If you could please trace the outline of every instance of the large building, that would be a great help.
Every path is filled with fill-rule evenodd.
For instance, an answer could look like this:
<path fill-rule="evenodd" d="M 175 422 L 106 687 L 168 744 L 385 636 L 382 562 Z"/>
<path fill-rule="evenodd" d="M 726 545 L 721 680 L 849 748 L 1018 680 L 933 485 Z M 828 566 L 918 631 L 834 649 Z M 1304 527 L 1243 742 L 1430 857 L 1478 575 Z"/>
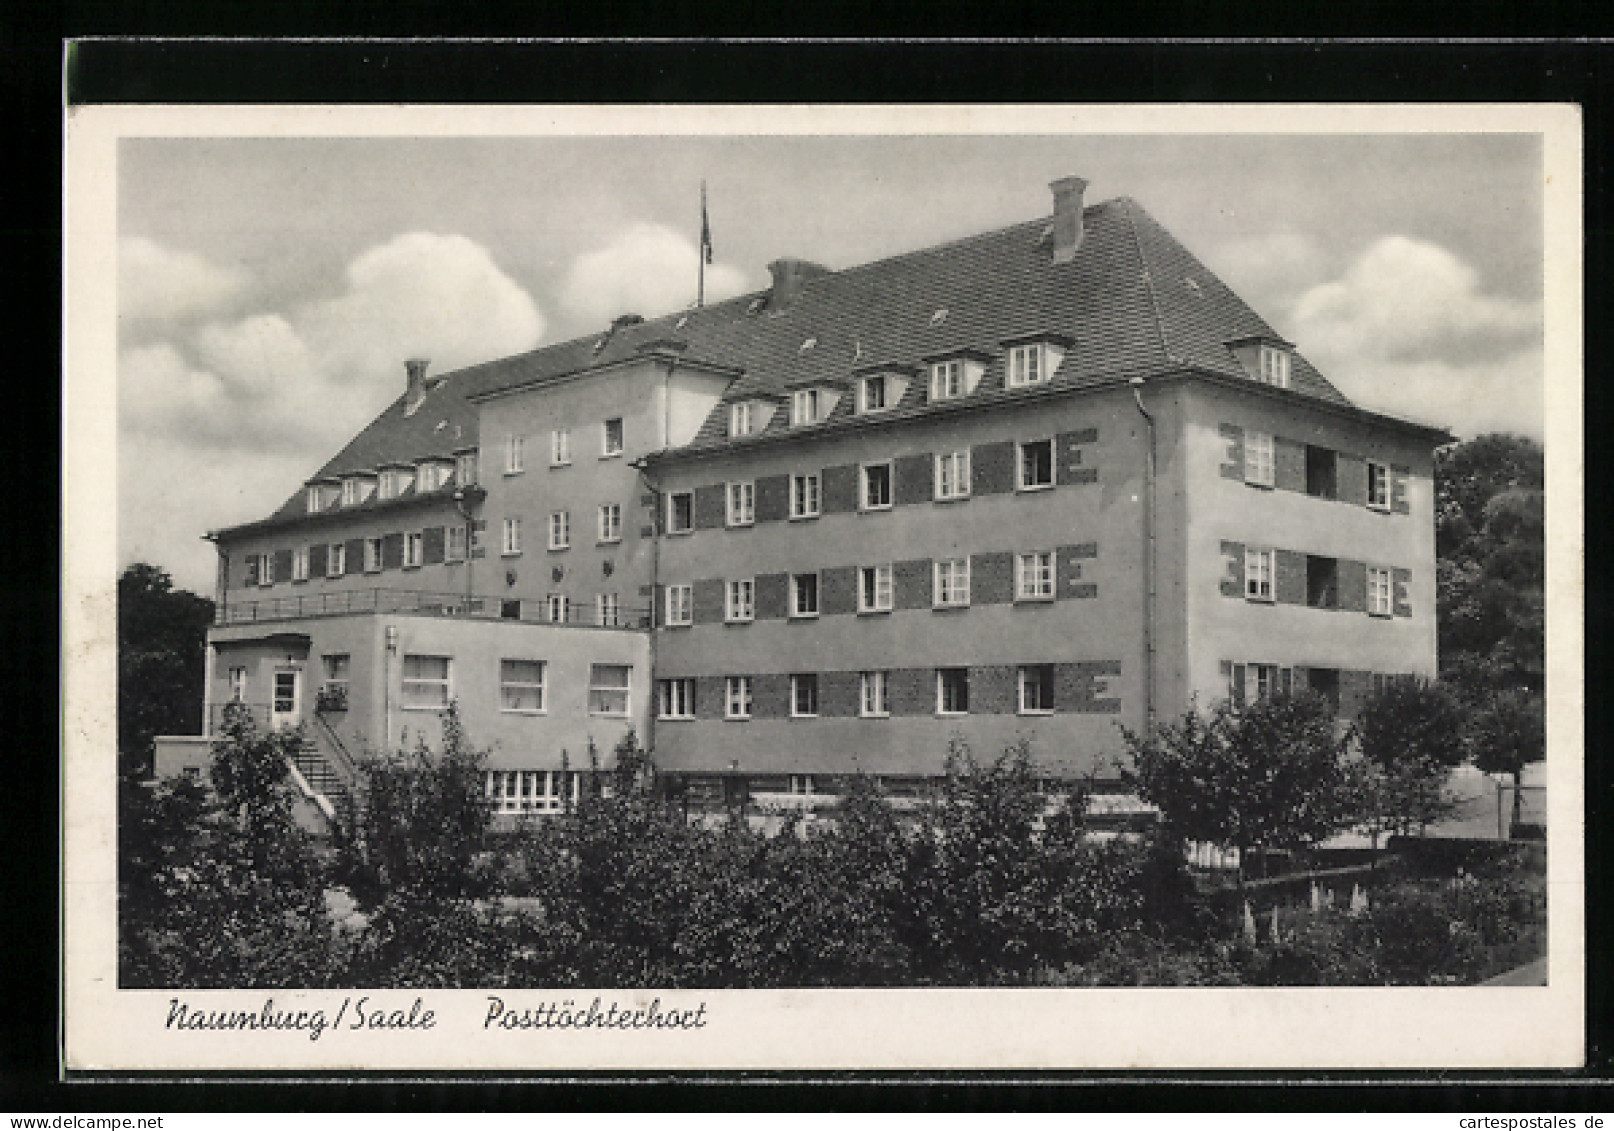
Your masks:
<path fill-rule="evenodd" d="M 845 774 L 874 774 L 899 794 L 937 777 L 955 741 L 986 757 L 1024 739 L 1049 779 L 1114 778 L 1123 735 L 1213 699 L 1309 686 L 1350 712 L 1378 678 L 1436 672 L 1432 456 L 1446 432 L 1356 407 L 1131 199 L 1085 205 L 1082 179 L 1054 183 L 1052 216 L 839 272 L 781 258 L 768 291 L 648 321 L 627 313 L 599 334 L 436 377 L 412 359 L 403 395 L 269 518 L 217 533 L 219 618 L 209 637 L 208 720 L 236 701 L 272 725 L 308 722 L 307 777 L 339 790 L 360 751 L 435 741 L 443 708 L 453 699 L 475 744 L 491 748 L 489 794 L 504 812 L 553 811 L 594 748 L 603 758 L 631 726 L 670 785 L 698 798 L 831 794 Z M 169 743 L 159 767 L 171 772 L 198 752 Z"/>

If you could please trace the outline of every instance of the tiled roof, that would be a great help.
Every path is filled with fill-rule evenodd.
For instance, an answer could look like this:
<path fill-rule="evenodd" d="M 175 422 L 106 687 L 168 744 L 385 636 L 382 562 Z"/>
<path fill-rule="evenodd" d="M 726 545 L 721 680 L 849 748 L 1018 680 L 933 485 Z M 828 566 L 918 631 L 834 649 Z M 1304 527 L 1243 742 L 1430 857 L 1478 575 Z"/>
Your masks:
<path fill-rule="evenodd" d="M 1051 219 L 1044 218 L 864 265 L 806 277 L 788 310 L 769 310 L 765 290 L 455 371 L 437 381 L 417 414 L 404 416 L 402 396 L 322 469 L 321 477 L 375 467 L 385 460 L 415 460 L 476 444 L 476 399 L 629 362 L 647 350 L 682 343 L 681 361 L 740 373 L 725 400 L 741 399 L 749 393 L 770 395 L 814 381 L 842 383 L 855 371 L 882 364 L 913 366 L 944 352 L 979 349 L 993 358 L 972 398 L 1004 397 L 1005 341 L 1042 333 L 1058 334 L 1071 341 L 1051 386 L 1079 386 L 1195 368 L 1234 377 L 1247 377 L 1227 343 L 1256 336 L 1280 340 L 1276 332 L 1131 199 L 1119 198 L 1084 209 L 1084 243 L 1070 263 L 1053 262 Z M 1343 406 L 1348 401 L 1297 353 L 1292 362 L 1291 389 Z M 701 428 L 691 448 L 725 443 L 725 413 L 720 405 Z M 898 411 L 924 411 L 924 381 L 912 380 Z M 851 414 L 852 396 L 842 396 L 826 427 Z M 786 429 L 783 412 L 776 414 L 767 434 Z M 276 516 L 300 506 L 300 492 Z"/>

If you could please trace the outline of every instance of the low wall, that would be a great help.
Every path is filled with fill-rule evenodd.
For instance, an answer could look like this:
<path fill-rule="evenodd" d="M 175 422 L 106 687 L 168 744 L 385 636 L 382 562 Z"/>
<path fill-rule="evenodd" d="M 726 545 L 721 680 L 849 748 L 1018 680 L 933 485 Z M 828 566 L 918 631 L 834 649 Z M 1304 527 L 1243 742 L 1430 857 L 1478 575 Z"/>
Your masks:
<path fill-rule="evenodd" d="M 204 736 L 159 736 L 155 738 L 154 774 L 159 779 L 179 777 L 190 773 L 206 778 L 212 762 L 212 739 Z"/>

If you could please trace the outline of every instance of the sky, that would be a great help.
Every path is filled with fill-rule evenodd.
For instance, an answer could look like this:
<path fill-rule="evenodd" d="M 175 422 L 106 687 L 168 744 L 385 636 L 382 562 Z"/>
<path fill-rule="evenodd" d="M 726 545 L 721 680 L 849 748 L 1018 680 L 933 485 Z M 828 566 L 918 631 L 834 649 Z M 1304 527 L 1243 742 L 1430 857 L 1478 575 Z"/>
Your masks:
<path fill-rule="evenodd" d="M 211 594 L 216 566 L 206 531 L 268 515 L 403 389 L 405 357 L 429 356 L 433 374 L 594 332 L 625 311 L 653 317 L 694 302 L 702 181 L 706 181 L 715 259 L 706 274 L 708 301 L 767 287 L 769 260 L 794 255 L 838 269 L 1049 214 L 1049 181 L 1074 173 L 1089 179 L 1088 202 L 1131 196 L 1307 356 L 1348 397 L 1365 408 L 1447 426 L 1462 438 L 1500 429 L 1542 438 L 1542 150 L 1534 134 L 1420 134 L 1390 135 L 480 137 L 404 138 L 122 138 L 117 151 L 119 560 L 166 568 L 177 586 Z"/>

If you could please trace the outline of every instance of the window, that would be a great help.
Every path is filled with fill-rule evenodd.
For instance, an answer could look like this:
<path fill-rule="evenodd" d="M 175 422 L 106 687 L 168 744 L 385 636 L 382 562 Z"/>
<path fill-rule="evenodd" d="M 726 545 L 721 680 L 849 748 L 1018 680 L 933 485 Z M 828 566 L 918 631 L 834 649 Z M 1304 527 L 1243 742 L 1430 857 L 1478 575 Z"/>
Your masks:
<path fill-rule="evenodd" d="M 1336 453 L 1331 449 L 1310 445 L 1305 447 L 1306 471 L 1306 493 L 1319 498 L 1333 499 L 1337 497 L 1337 462 Z"/>
<path fill-rule="evenodd" d="M 378 537 L 364 539 L 364 569 L 366 573 L 379 572 L 382 567 L 382 539 Z"/>
<path fill-rule="evenodd" d="M 884 375 L 871 375 L 862 379 L 859 388 L 859 412 L 879 411 L 888 407 L 889 391 L 889 379 Z"/>
<path fill-rule="evenodd" d="M 259 573 L 259 586 L 271 586 L 274 581 L 274 556 L 271 552 L 259 555 L 260 566 Z"/>
<path fill-rule="evenodd" d="M 970 559 L 962 558 L 935 562 L 935 605 L 941 607 L 967 606 L 970 602 Z"/>
<path fill-rule="evenodd" d="M 814 423 L 822 419 L 825 399 L 821 389 L 803 389 L 794 391 L 792 395 L 792 425 L 797 426 Z"/>
<path fill-rule="evenodd" d="M 1233 664 L 1229 693 L 1236 703 L 1247 703 L 1293 693 L 1293 669 L 1272 664 Z"/>
<path fill-rule="evenodd" d="M 339 699 L 345 708 L 351 667 L 349 654 L 331 654 L 323 657 L 324 675 L 323 692 L 332 699 Z"/>
<path fill-rule="evenodd" d="M 1260 350 L 1259 365 L 1260 379 L 1263 383 L 1284 388 L 1290 387 L 1290 354 L 1285 350 L 1270 346 L 1262 346 Z"/>
<path fill-rule="evenodd" d="M 932 364 L 930 371 L 930 399 L 936 401 L 957 398 L 964 393 L 964 366 L 962 360 L 955 359 Z"/>
<path fill-rule="evenodd" d="M 468 527 L 468 536 L 469 554 L 473 557 L 481 556 L 483 552 L 483 534 L 486 524 L 485 520 L 472 520 Z"/>
<path fill-rule="evenodd" d="M 820 512 L 820 476 L 816 473 L 792 476 L 791 505 L 790 514 L 793 519 L 817 517 Z"/>
<path fill-rule="evenodd" d="M 522 472 L 524 468 L 524 437 L 520 435 L 510 435 L 506 438 L 505 461 L 505 474 L 514 474 Z"/>
<path fill-rule="evenodd" d="M 1310 608 L 1338 608 L 1338 562 L 1335 558 L 1308 555 L 1306 560 L 1307 566 L 1307 604 Z"/>
<path fill-rule="evenodd" d="M 887 673 L 883 671 L 865 671 L 860 673 L 860 716 L 865 717 L 886 717 L 889 713 L 887 694 Z"/>
<path fill-rule="evenodd" d="M 602 458 L 606 458 L 621 455 L 624 449 L 624 428 L 622 418 L 613 418 L 605 421 L 602 428 L 602 445 L 601 454 Z"/>
<path fill-rule="evenodd" d="M 667 525 L 669 534 L 687 533 L 693 530 L 693 492 L 683 491 L 669 493 L 667 507 Z"/>
<path fill-rule="evenodd" d="M 1035 490 L 1050 487 L 1054 485 L 1053 462 L 1053 440 L 1045 439 L 1018 444 L 1018 483 L 1021 490 Z"/>
<path fill-rule="evenodd" d="M 318 513 L 324 509 L 324 500 L 323 489 L 318 485 L 308 487 L 307 492 L 306 507 L 307 513 Z"/>
<path fill-rule="evenodd" d="M 1275 483 L 1274 473 L 1275 469 L 1274 440 L 1271 434 L 1255 431 L 1246 431 L 1244 439 L 1245 453 L 1245 483 L 1270 487 Z"/>
<path fill-rule="evenodd" d="M 520 555 L 522 551 L 521 536 L 521 519 L 517 517 L 508 517 L 503 519 L 502 528 L 502 555 L 507 556 Z"/>
<path fill-rule="evenodd" d="M 233 703 L 244 703 L 246 698 L 247 680 L 247 668 L 243 666 L 230 667 L 228 674 L 229 701 Z"/>
<path fill-rule="evenodd" d="M 790 580 L 791 602 L 791 617 L 810 617 L 817 616 L 819 611 L 818 588 L 818 574 L 808 573 L 792 574 Z"/>
<path fill-rule="evenodd" d="M 859 572 L 859 612 L 881 612 L 890 611 L 892 607 L 892 565 L 877 565 L 868 567 L 862 567 Z"/>
<path fill-rule="evenodd" d="M 441 468 L 437 464 L 426 463 L 419 465 L 416 475 L 416 487 L 417 493 L 434 491 L 446 477 Z"/>
<path fill-rule="evenodd" d="M 1273 584 L 1275 568 L 1275 551 L 1268 549 L 1247 548 L 1245 552 L 1245 595 L 1248 599 L 1269 602 L 1273 600 Z"/>
<path fill-rule="evenodd" d="M 620 625 L 620 608 L 619 595 L 615 593 L 603 593 L 596 596 L 596 624 L 602 627 L 616 627 Z"/>
<path fill-rule="evenodd" d="M 273 677 L 272 710 L 275 715 L 295 714 L 298 709 L 298 677 L 296 671 L 276 671 Z"/>
<path fill-rule="evenodd" d="M 343 506 L 350 506 L 358 504 L 362 499 L 361 480 L 350 478 L 342 481 L 341 496 L 341 502 Z"/>
<path fill-rule="evenodd" d="M 327 549 L 326 570 L 327 577 L 340 577 L 346 573 L 346 544 L 342 542 L 330 543 Z"/>
<path fill-rule="evenodd" d="M 725 717 L 731 719 L 749 719 L 752 713 L 752 681 L 750 676 L 727 676 L 725 683 Z"/>
<path fill-rule="evenodd" d="M 619 542 L 622 536 L 621 527 L 621 505 L 614 503 L 610 503 L 599 506 L 598 521 L 599 541 L 603 543 L 612 543 Z"/>
<path fill-rule="evenodd" d="M 970 454 L 968 450 L 936 455 L 935 498 L 940 499 L 954 499 L 967 497 L 970 493 Z"/>
<path fill-rule="evenodd" d="M 571 456 L 571 428 L 558 428 L 551 431 L 551 446 L 550 465 L 556 467 L 569 465 L 572 461 Z"/>
<path fill-rule="evenodd" d="M 518 599 L 501 599 L 500 604 L 500 619 L 520 620 L 522 601 Z"/>
<path fill-rule="evenodd" d="M 562 594 L 550 594 L 547 598 L 547 618 L 552 623 L 567 623 L 570 618 L 570 612 L 569 597 Z"/>
<path fill-rule="evenodd" d="M 504 814 L 559 813 L 564 810 L 567 793 L 575 805 L 581 794 L 581 774 L 576 772 L 538 771 L 511 771 L 495 770 L 486 772 L 485 791 L 489 803 L 494 812 Z"/>
<path fill-rule="evenodd" d="M 292 581 L 307 581 L 309 576 L 309 549 L 305 547 L 299 547 L 293 550 L 292 565 Z"/>
<path fill-rule="evenodd" d="M 1367 505 L 1372 508 L 1386 511 L 1390 509 L 1391 489 L 1389 468 L 1384 464 L 1368 461 L 1367 466 Z"/>
<path fill-rule="evenodd" d="M 452 525 L 447 528 L 446 535 L 445 560 L 453 562 L 466 560 L 467 552 L 467 531 L 463 525 Z"/>
<path fill-rule="evenodd" d="M 407 709 L 439 709 L 447 706 L 450 700 L 450 658 L 441 656 L 404 655 L 402 681 L 402 705 Z"/>
<path fill-rule="evenodd" d="M 937 670 L 937 712 L 946 715 L 967 714 L 969 707 L 969 681 L 967 668 L 943 668 Z"/>
<path fill-rule="evenodd" d="M 744 436 L 752 433 L 754 421 L 753 412 L 753 406 L 747 402 L 730 405 L 730 421 L 729 432 L 731 437 Z"/>
<path fill-rule="evenodd" d="M 687 625 L 692 623 L 692 586 L 687 584 L 670 585 L 665 589 L 666 621 L 667 625 Z"/>
<path fill-rule="evenodd" d="M 1053 710 L 1054 670 L 1051 664 L 1021 666 L 1018 670 L 1018 688 L 1019 710 L 1020 714 L 1051 714 Z"/>
<path fill-rule="evenodd" d="M 475 485 L 477 481 L 478 463 L 478 457 L 475 451 L 459 453 L 456 458 L 456 479 L 459 486 L 466 487 Z"/>
<path fill-rule="evenodd" d="M 755 516 L 755 484 L 751 481 L 728 483 L 727 488 L 727 514 L 726 521 L 729 526 L 749 526 L 754 524 Z"/>
<path fill-rule="evenodd" d="M 414 531 L 406 533 L 404 547 L 404 568 L 419 568 L 423 563 L 423 532 Z"/>
<path fill-rule="evenodd" d="M 1054 595 L 1054 553 L 1050 551 L 1021 554 L 1016 556 L 1016 598 L 1020 600 L 1043 600 L 1052 599 Z"/>
<path fill-rule="evenodd" d="M 1374 567 L 1367 567 L 1367 610 L 1369 614 L 1387 617 L 1393 615 L 1393 598 L 1392 575 L 1390 570 Z"/>
<path fill-rule="evenodd" d="M 890 509 L 892 503 L 892 465 L 889 462 L 865 465 L 860 470 L 860 506 L 866 510 Z"/>
<path fill-rule="evenodd" d="M 379 499 L 385 500 L 395 498 L 401 491 L 401 480 L 400 473 L 394 469 L 382 470 L 380 475 L 378 495 Z"/>
<path fill-rule="evenodd" d="M 1043 383 L 1049 376 L 1046 365 L 1044 344 L 1034 343 L 1014 347 L 1009 350 L 1007 381 L 1008 387 L 1017 387 Z"/>
<path fill-rule="evenodd" d="M 630 668 L 624 665 L 592 664 L 590 668 L 589 708 L 590 715 L 616 717 L 623 717 L 629 714 L 629 690 Z"/>
<path fill-rule="evenodd" d="M 819 709 L 818 686 L 818 678 L 816 674 L 794 674 L 790 676 L 791 694 L 791 713 L 793 717 L 816 717 Z"/>
<path fill-rule="evenodd" d="M 660 679 L 658 683 L 659 719 L 693 719 L 695 715 L 695 680 L 691 678 Z"/>
<path fill-rule="evenodd" d="M 549 550 L 561 550 L 569 548 L 570 543 L 569 510 L 550 513 L 548 526 L 549 538 Z"/>
<path fill-rule="evenodd" d="M 754 619 L 754 600 L 755 588 L 753 579 L 730 580 L 727 585 L 725 619 L 731 622 L 746 622 Z"/>
<path fill-rule="evenodd" d="M 501 710 L 505 712 L 542 713 L 545 709 L 545 683 L 546 665 L 541 661 L 517 659 L 502 659 L 500 663 L 500 682 Z"/>

